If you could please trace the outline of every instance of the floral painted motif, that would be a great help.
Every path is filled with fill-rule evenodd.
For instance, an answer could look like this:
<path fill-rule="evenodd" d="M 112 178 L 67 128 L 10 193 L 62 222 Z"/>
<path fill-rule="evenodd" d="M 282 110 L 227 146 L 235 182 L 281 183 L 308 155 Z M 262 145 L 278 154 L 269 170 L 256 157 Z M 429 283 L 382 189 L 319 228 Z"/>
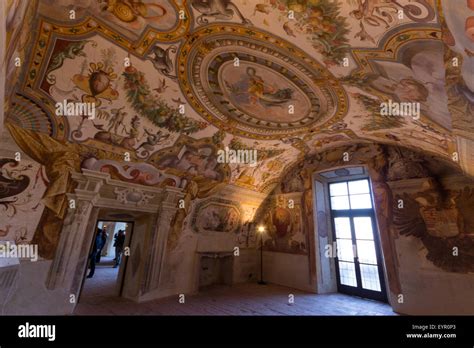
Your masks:
<path fill-rule="evenodd" d="M 126 68 L 123 74 L 125 81 L 124 87 L 127 91 L 127 101 L 131 103 L 134 110 L 142 116 L 148 119 L 158 126 L 166 129 L 172 132 L 181 132 L 187 134 L 194 133 L 207 127 L 207 123 L 194 120 L 180 113 L 178 108 L 169 106 L 166 102 L 158 96 L 153 95 L 143 73 L 132 66 Z"/>
<path fill-rule="evenodd" d="M 340 5 L 337 1 L 323 0 L 270 0 L 272 7 L 280 10 L 285 17 L 288 18 L 288 11 L 293 11 L 294 17 L 294 26 L 290 25 L 290 21 L 286 21 L 283 27 L 289 36 L 297 37 L 294 33 L 309 34 L 312 45 L 316 49 L 322 54 L 326 65 L 335 65 L 341 63 L 349 49 L 347 34 L 349 33 L 349 26 L 345 17 L 340 15 Z"/>

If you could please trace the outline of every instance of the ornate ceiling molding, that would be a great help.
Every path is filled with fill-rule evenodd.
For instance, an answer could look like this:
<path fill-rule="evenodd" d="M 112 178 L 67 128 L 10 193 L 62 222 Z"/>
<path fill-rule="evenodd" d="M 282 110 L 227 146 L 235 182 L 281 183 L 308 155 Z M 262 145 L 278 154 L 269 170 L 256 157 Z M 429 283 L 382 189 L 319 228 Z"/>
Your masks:
<path fill-rule="evenodd" d="M 279 139 L 285 136 L 316 132 L 341 120 L 348 111 L 348 103 L 347 96 L 342 86 L 330 72 L 304 52 L 287 41 L 263 31 L 234 24 L 204 26 L 192 34 L 182 46 L 178 59 L 178 74 L 181 88 L 188 101 L 200 115 L 212 124 L 230 133 L 250 138 L 265 139 Z M 289 110 L 292 105 L 294 114 Z"/>
<path fill-rule="evenodd" d="M 67 119 L 54 116 L 54 102 L 47 93 L 41 90 L 40 85 L 43 81 L 43 76 L 47 73 L 48 65 L 55 46 L 58 39 L 73 40 L 87 39 L 95 34 L 99 34 L 132 54 L 142 58 L 146 55 L 150 48 L 157 42 L 173 42 L 180 39 L 189 31 L 191 15 L 187 7 L 177 8 L 184 11 L 185 15 L 185 19 L 179 19 L 175 28 L 170 31 L 162 32 L 152 28 L 146 29 L 139 40 L 135 42 L 117 34 L 112 27 L 95 17 L 89 17 L 81 22 L 68 25 L 64 23 L 55 23 L 48 19 L 41 16 L 37 23 L 37 35 L 35 39 L 35 46 L 31 49 L 29 65 L 24 74 L 23 84 L 20 88 L 25 95 L 39 102 L 45 113 L 49 115 L 54 137 L 61 140 L 66 140 L 67 134 L 69 133 Z"/>
<path fill-rule="evenodd" d="M 442 33 L 437 24 L 432 25 L 424 24 L 413 24 L 404 29 L 396 28 L 386 34 L 377 48 L 355 48 L 351 51 L 353 56 L 357 63 L 358 67 L 353 71 L 351 75 L 360 75 L 360 76 L 372 73 L 376 70 L 373 61 L 377 60 L 392 61 L 397 61 L 399 50 L 405 45 L 410 42 L 422 40 L 441 41 Z"/>
<path fill-rule="evenodd" d="M 400 62 L 403 50 L 414 43 L 423 43 L 438 42 L 442 48 L 442 31 L 437 24 L 413 24 L 404 29 L 396 28 L 386 34 L 377 48 L 355 48 L 351 50 L 352 55 L 357 64 L 357 68 L 354 69 L 349 76 L 342 79 L 347 83 L 355 85 L 359 87 L 365 91 L 378 97 L 383 101 L 387 101 L 393 97 L 376 89 L 369 83 L 371 78 L 379 75 L 375 62 Z M 423 122 L 429 125 L 439 132 L 445 133 L 448 129 L 433 120 L 428 116 L 422 113 L 420 117 Z"/>

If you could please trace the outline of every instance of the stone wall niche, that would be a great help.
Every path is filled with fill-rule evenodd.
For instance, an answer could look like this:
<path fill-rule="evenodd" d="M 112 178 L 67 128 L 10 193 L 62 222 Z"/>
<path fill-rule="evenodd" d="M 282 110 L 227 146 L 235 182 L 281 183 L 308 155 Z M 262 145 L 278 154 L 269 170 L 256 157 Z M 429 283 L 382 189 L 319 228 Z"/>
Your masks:
<path fill-rule="evenodd" d="M 231 285 L 233 282 L 233 254 L 230 252 L 219 252 L 217 253 L 198 253 L 200 260 L 199 283 L 199 289 L 200 291 L 209 286 L 217 284 L 224 285 Z"/>

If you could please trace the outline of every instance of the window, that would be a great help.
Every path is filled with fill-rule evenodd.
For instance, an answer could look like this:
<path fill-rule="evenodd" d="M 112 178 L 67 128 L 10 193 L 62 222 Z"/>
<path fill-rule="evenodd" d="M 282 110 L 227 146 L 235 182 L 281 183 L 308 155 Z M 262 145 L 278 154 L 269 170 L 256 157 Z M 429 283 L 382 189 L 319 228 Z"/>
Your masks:
<path fill-rule="evenodd" d="M 336 243 L 336 268 L 339 291 L 353 295 L 386 301 L 386 296 L 383 279 L 383 272 L 380 248 L 377 236 L 374 209 L 369 179 L 360 179 L 356 180 L 329 183 L 329 193 L 334 239 Z"/>

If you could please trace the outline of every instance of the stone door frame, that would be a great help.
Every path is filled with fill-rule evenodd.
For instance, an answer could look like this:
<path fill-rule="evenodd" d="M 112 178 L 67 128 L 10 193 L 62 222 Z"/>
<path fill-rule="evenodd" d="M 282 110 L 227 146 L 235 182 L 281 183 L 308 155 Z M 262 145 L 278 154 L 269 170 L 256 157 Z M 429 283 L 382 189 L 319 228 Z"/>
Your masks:
<path fill-rule="evenodd" d="M 82 173 L 73 173 L 72 178 L 78 186 L 73 193 L 67 194 L 70 203 L 73 202 L 69 208 L 63 224 L 57 249 L 46 282 L 46 287 L 50 290 L 62 289 L 71 298 L 73 294 L 77 300 L 82 285 L 84 272 L 88 260 L 88 256 L 94 233 L 94 228 L 100 209 L 121 210 L 155 214 L 156 218 L 151 227 L 150 243 L 145 251 L 145 271 L 141 282 L 140 293 L 146 293 L 159 287 L 166 249 L 166 244 L 172 220 L 178 208 L 178 201 L 184 197 L 183 188 L 168 186 L 161 187 L 136 184 L 112 179 L 108 173 L 82 169 Z M 179 178 L 176 184 L 181 184 Z"/>

